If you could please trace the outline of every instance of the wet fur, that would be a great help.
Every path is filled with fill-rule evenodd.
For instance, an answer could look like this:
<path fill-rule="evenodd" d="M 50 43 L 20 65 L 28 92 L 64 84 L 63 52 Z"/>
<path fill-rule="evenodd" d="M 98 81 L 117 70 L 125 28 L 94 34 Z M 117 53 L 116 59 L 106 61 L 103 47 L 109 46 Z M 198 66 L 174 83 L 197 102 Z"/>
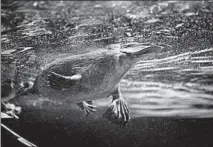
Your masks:
<path fill-rule="evenodd" d="M 111 91 L 117 88 L 117 85 L 121 79 L 130 67 L 122 65 L 125 60 L 125 54 L 120 52 L 114 51 L 102 51 L 100 52 L 96 52 L 64 58 L 64 59 L 56 61 L 50 65 L 46 67 L 39 77 L 36 79 L 34 87 L 39 94 L 45 97 L 50 97 L 48 98 L 55 99 L 66 100 L 74 102 L 79 102 L 85 100 L 92 100 L 97 99 L 104 98 L 110 95 Z M 47 77 L 51 71 L 67 76 L 71 76 L 77 74 L 82 74 L 82 79 L 75 81 L 61 81 L 53 77 L 49 80 L 58 80 L 59 87 L 55 87 L 52 85 L 48 86 L 48 81 Z M 119 61 L 119 56 L 121 58 Z M 123 68 L 126 67 L 126 69 Z"/>
<path fill-rule="evenodd" d="M 122 78 L 126 73 L 137 61 L 141 60 L 141 58 L 146 59 L 159 53 L 159 47 L 153 46 L 142 49 L 141 50 L 142 46 L 136 46 L 136 49 L 139 49 L 139 51 L 131 53 L 123 52 L 118 51 L 120 50 L 108 50 L 92 52 L 85 54 L 76 55 L 67 57 L 56 61 L 48 65 L 38 77 L 35 82 L 34 87 L 38 94 L 45 98 L 49 98 L 52 100 L 76 102 L 86 101 L 99 99 L 108 97 L 116 89 L 118 84 Z M 51 75 L 51 71 L 65 76 L 72 76 L 77 74 L 81 74 L 82 78 L 79 80 L 68 81 L 65 79 L 61 79 L 57 76 Z"/>

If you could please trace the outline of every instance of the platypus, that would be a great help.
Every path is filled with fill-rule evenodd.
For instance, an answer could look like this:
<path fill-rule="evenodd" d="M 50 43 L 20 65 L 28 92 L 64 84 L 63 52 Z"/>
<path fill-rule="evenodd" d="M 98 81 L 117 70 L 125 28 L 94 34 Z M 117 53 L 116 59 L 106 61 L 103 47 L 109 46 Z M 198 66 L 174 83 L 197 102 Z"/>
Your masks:
<path fill-rule="evenodd" d="M 159 53 L 162 49 L 162 47 L 157 45 L 144 46 L 143 44 L 131 44 L 124 46 L 123 50 L 110 48 L 111 49 L 98 51 L 82 54 L 69 56 L 61 59 L 58 59 L 46 66 L 41 73 L 36 79 L 34 83 L 33 88 L 36 93 L 41 96 L 55 101 L 59 100 L 60 101 L 75 103 L 88 114 L 90 114 L 96 110 L 91 101 L 106 98 L 112 95 L 112 103 L 103 115 L 107 119 L 112 122 L 118 123 L 125 124 L 130 120 L 130 113 L 128 109 L 127 105 L 120 91 L 119 82 L 124 76 L 138 61 L 147 59 L 154 56 Z"/>

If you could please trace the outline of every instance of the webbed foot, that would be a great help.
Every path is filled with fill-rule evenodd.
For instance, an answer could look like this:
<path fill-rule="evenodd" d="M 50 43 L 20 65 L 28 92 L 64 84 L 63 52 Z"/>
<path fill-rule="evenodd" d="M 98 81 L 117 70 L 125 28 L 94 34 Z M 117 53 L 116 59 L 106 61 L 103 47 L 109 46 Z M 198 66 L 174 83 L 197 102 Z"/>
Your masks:
<path fill-rule="evenodd" d="M 130 117 L 130 116 L 128 108 L 125 102 L 122 98 L 118 98 L 120 99 L 115 99 L 107 110 L 103 115 L 104 118 L 106 118 L 113 123 L 119 124 L 123 124 L 125 125 L 128 121 L 129 123 Z"/>
<path fill-rule="evenodd" d="M 81 108 L 81 109 L 85 111 L 86 115 L 93 114 L 91 113 L 98 111 L 94 108 L 97 107 L 93 105 L 92 101 L 84 101 L 76 104 Z"/>
<path fill-rule="evenodd" d="M 128 108 L 121 94 L 119 84 L 118 86 L 111 95 L 113 96 L 113 100 L 112 103 L 105 113 L 104 112 L 103 117 L 108 119 L 108 120 L 112 122 L 110 123 L 122 124 L 124 125 L 129 122 L 130 118 L 130 113 Z"/>

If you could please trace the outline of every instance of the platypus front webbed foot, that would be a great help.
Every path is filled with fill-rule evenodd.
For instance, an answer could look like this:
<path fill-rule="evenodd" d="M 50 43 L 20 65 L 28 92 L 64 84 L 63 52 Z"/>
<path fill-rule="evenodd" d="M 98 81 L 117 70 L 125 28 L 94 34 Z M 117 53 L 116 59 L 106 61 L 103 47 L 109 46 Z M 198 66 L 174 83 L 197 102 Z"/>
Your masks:
<path fill-rule="evenodd" d="M 81 108 L 81 109 L 85 111 L 86 115 L 93 114 L 91 113 L 98 111 L 94 108 L 96 107 L 94 106 L 92 101 L 84 101 L 76 104 Z"/>
<path fill-rule="evenodd" d="M 112 94 L 113 98 L 112 104 L 110 106 L 107 110 L 103 115 L 104 118 L 106 118 L 113 123 L 119 124 L 123 124 L 125 125 L 128 121 L 129 123 L 130 118 L 130 114 L 127 106 L 125 102 L 120 93 L 119 88 L 117 91 Z"/>

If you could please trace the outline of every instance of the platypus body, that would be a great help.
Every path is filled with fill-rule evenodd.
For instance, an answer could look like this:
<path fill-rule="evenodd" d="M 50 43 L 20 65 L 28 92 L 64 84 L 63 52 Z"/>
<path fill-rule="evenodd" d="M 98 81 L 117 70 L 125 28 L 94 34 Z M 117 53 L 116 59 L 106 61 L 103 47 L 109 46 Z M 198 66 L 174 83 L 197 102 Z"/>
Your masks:
<path fill-rule="evenodd" d="M 132 66 L 132 62 L 127 57 L 125 53 L 115 52 L 102 51 L 98 52 L 74 56 L 65 58 L 55 62 L 48 66 L 36 80 L 35 85 L 35 89 L 37 89 L 39 94 L 45 97 L 50 97 L 51 99 L 55 99 L 66 100 L 74 102 L 79 102 L 87 100 L 94 100 L 107 97 L 111 94 L 109 93 L 113 91 L 117 88 L 117 85 L 123 76 L 128 70 Z M 71 78 L 76 75 L 76 80 L 75 78 Z"/>
<path fill-rule="evenodd" d="M 112 122 L 119 123 L 125 123 L 129 121 L 130 117 L 128 108 L 120 92 L 119 83 L 122 78 L 134 64 L 140 60 L 144 60 L 159 53 L 162 47 L 156 46 L 151 46 L 144 48 L 140 45 L 131 45 L 126 48 L 129 50 L 135 50 L 131 52 L 116 50 L 110 50 L 98 51 L 90 53 L 71 56 L 55 61 L 46 67 L 44 69 L 40 75 L 36 78 L 33 89 L 41 96 L 53 100 L 65 101 L 73 103 L 77 103 L 87 114 L 89 114 L 96 110 L 92 104 L 92 100 L 102 99 L 107 97 L 112 96 L 113 98 L 112 104 L 104 114 L 103 116 L 108 119 Z"/>

